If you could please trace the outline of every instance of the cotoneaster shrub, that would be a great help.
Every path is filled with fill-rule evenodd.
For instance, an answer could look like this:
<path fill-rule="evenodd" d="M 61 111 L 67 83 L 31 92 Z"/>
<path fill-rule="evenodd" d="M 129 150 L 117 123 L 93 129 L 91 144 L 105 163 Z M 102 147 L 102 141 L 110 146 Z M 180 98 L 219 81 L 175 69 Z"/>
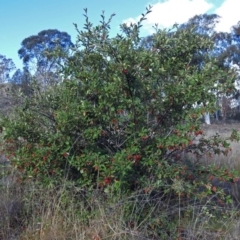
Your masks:
<path fill-rule="evenodd" d="M 103 15 L 99 26 L 94 26 L 89 20 L 85 9 L 86 22 L 82 31 L 78 29 L 78 39 L 71 56 L 66 56 L 66 64 L 63 69 L 63 81 L 42 91 L 36 82 L 31 86 L 34 90 L 31 96 L 26 97 L 24 107 L 16 109 L 14 118 L 2 118 L 1 125 L 5 135 L 5 151 L 12 162 L 22 174 L 22 180 L 37 179 L 44 183 L 57 182 L 64 177 L 87 189 L 102 189 L 106 192 L 115 190 L 124 193 L 140 190 L 145 192 L 161 190 L 165 193 L 172 192 L 178 195 L 189 197 L 198 195 L 202 198 L 216 193 L 219 189 L 213 189 L 208 184 L 212 178 L 220 176 L 224 180 L 235 181 L 233 174 L 224 169 L 205 166 L 198 161 L 182 158 L 182 153 L 191 153 L 198 157 L 204 154 L 226 153 L 230 150 L 228 142 L 216 136 L 211 139 L 205 139 L 199 120 L 202 114 L 215 110 L 216 92 L 226 92 L 233 87 L 235 73 L 229 70 L 221 69 L 209 53 L 213 45 L 209 37 L 197 34 L 193 28 L 179 28 L 175 26 L 169 31 L 156 28 L 147 48 L 140 37 L 141 24 L 145 19 L 146 13 L 137 24 L 121 25 L 121 32 L 114 37 L 109 38 L 110 23 L 112 16 L 106 21 Z M 201 65 L 194 64 L 193 60 L 196 54 L 204 60 Z M 236 131 L 232 138 L 238 138 Z"/>

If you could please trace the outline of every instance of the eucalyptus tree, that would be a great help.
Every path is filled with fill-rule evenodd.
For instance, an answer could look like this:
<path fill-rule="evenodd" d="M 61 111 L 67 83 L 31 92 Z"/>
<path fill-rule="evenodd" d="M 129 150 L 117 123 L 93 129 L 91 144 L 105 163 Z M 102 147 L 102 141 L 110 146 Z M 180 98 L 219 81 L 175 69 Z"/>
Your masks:
<path fill-rule="evenodd" d="M 10 59 L 3 55 L 0 55 L 0 83 L 4 83 L 9 81 L 11 77 L 10 74 L 15 68 L 15 66 L 14 62 Z"/>
<path fill-rule="evenodd" d="M 44 85 L 45 85 L 59 81 L 57 72 L 61 69 L 61 65 L 64 64 L 65 59 L 72 46 L 73 48 L 73 43 L 71 42 L 71 38 L 69 34 L 65 32 L 62 32 L 56 29 L 48 29 L 40 32 L 36 35 L 31 36 L 24 39 L 21 44 L 22 45 L 18 52 L 19 56 L 22 60 L 25 68 L 33 75 Z"/>

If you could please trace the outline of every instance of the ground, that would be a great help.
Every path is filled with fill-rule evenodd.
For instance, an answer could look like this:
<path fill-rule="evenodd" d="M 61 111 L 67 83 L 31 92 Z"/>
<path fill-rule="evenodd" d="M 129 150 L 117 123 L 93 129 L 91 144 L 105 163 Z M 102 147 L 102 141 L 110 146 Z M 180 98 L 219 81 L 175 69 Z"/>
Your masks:
<path fill-rule="evenodd" d="M 211 125 L 203 124 L 202 125 L 203 130 L 204 130 L 208 136 L 208 134 L 213 134 L 217 132 L 218 133 L 221 135 L 227 136 L 225 135 L 230 134 L 233 129 L 237 129 L 235 130 L 240 131 L 240 121 L 230 120 L 224 122 L 223 121 L 215 122 Z"/>

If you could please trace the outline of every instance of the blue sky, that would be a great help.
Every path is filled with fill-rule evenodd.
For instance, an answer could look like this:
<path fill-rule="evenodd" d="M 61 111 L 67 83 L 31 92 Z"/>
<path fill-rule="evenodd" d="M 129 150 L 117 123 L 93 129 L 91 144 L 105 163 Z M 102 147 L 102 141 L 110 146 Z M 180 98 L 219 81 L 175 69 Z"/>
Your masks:
<path fill-rule="evenodd" d="M 88 8 L 89 18 L 95 24 L 99 22 L 102 10 L 105 10 L 105 15 L 109 17 L 112 13 L 116 13 L 111 25 L 112 27 L 112 34 L 114 34 L 119 30 L 119 26 L 123 21 L 128 22 L 133 22 L 138 20 L 141 14 L 150 3 L 153 7 L 153 11 L 144 25 L 143 30 L 144 34 L 151 33 L 151 28 L 154 23 L 158 23 L 162 27 L 170 27 L 176 22 L 180 23 L 186 21 L 195 14 L 210 13 L 216 13 L 222 16 L 222 20 L 218 27 L 218 31 L 229 31 L 230 26 L 237 23 L 240 19 L 240 0 L 164 0 L 160 1 L 156 0 L 123 0 L 119 1 L 109 0 L 104 0 L 100 1 L 96 0 L 0 0 L 0 54 L 12 59 L 17 67 L 21 69 L 22 65 L 17 53 L 21 46 L 22 40 L 43 30 L 50 29 L 56 29 L 67 32 L 71 35 L 73 43 L 76 38 L 76 32 L 72 23 L 77 23 L 81 30 L 84 23 L 83 8 Z"/>

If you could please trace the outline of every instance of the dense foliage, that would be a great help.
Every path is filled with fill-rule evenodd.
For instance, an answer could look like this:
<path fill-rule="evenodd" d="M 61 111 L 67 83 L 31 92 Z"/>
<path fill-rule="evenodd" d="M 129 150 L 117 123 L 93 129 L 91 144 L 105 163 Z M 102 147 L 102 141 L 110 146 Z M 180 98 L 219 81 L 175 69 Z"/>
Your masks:
<path fill-rule="evenodd" d="M 23 179 L 36 178 L 48 183 L 63 177 L 73 180 L 77 185 L 91 189 L 119 190 L 127 192 L 143 189 L 147 191 L 157 189 L 189 196 L 196 193 L 195 189 L 205 189 L 206 183 L 215 176 L 220 176 L 224 179 L 234 181 L 234 176 L 223 169 L 212 169 L 199 164 L 199 159 L 203 154 L 223 153 L 227 155 L 229 144 L 216 136 L 205 140 L 199 120 L 202 114 L 215 110 L 216 94 L 233 88 L 235 73 L 230 70 L 220 68 L 216 61 L 209 53 L 214 45 L 210 37 L 195 32 L 195 26 L 184 28 L 175 26 L 169 31 L 156 28 L 151 40 L 151 47 L 147 48 L 142 44 L 142 40 L 139 36 L 142 22 L 145 18 L 144 13 L 139 23 L 128 26 L 124 23 L 121 27 L 121 33 L 113 38 L 109 37 L 110 22 L 112 17 L 106 21 L 103 14 L 100 26 L 94 26 L 90 23 L 85 9 L 86 23 L 83 30 L 78 30 L 78 41 L 72 55 L 67 58 L 63 72 L 64 78 L 57 84 L 51 85 L 43 91 L 38 82 L 33 80 L 31 97 L 22 95 L 24 106 L 15 110 L 15 118 L 4 117 L 0 123 L 5 133 L 5 150 L 9 152 L 9 158 L 22 173 Z M 191 64 L 197 54 L 201 55 L 202 65 Z M 198 191 L 199 195 L 205 196 L 206 192 L 212 194 L 208 191 Z M 236 137 L 233 133 L 232 139 Z"/>

